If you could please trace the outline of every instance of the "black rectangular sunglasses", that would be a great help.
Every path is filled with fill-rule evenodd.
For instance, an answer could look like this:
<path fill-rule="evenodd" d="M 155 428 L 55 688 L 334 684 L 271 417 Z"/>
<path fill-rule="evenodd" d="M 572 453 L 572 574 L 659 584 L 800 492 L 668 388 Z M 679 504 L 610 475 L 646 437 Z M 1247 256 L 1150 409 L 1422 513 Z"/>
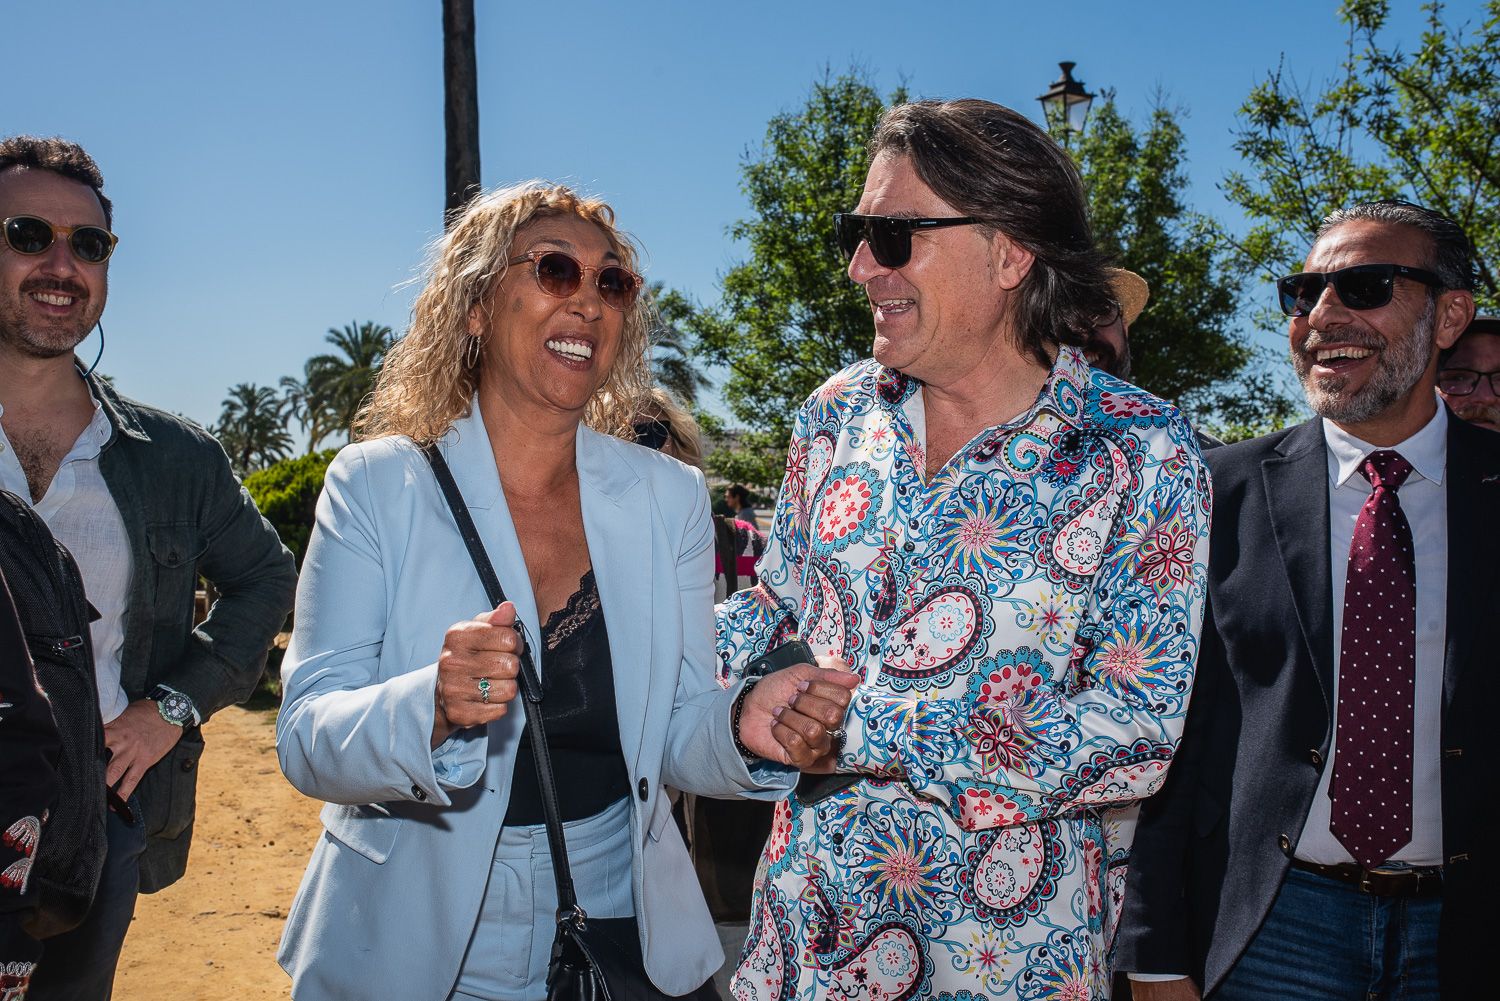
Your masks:
<path fill-rule="evenodd" d="M 1394 278 L 1401 276 L 1437 288 L 1443 288 L 1442 279 L 1431 271 L 1394 264 L 1361 264 L 1329 272 L 1305 272 L 1282 277 L 1276 282 L 1280 308 L 1287 316 L 1300 317 L 1310 313 L 1328 285 L 1332 284 L 1341 303 L 1349 309 L 1362 311 L 1382 307 L 1391 301 L 1394 290 Z"/>
<path fill-rule="evenodd" d="M 912 232 L 951 226 L 981 224 L 983 220 L 973 217 L 918 218 L 840 213 L 835 215 L 836 238 L 846 261 L 852 260 L 861 242 L 867 243 L 876 262 L 883 267 L 893 269 L 904 267 L 911 259 Z"/>

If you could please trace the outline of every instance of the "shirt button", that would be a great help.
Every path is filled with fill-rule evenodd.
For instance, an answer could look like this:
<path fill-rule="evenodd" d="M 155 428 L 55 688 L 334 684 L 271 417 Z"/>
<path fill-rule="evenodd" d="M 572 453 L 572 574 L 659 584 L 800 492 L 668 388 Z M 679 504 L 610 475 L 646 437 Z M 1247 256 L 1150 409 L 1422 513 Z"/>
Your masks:
<path fill-rule="evenodd" d="M 909 553 L 915 551 L 915 544 L 909 541 L 903 544 L 903 550 Z"/>
<path fill-rule="evenodd" d="M 415 784 L 411 785 L 411 792 L 414 798 L 420 802 L 425 802 L 428 797 L 424 790 Z"/>
<path fill-rule="evenodd" d="M 638 783 L 637 789 L 639 797 L 643 802 L 648 799 L 649 789 L 649 785 L 647 779 L 641 778 Z"/>
<path fill-rule="evenodd" d="M 1309 751 L 1309 761 L 1317 768 L 1321 768 L 1323 764 L 1323 757 L 1318 749 L 1314 748 Z"/>

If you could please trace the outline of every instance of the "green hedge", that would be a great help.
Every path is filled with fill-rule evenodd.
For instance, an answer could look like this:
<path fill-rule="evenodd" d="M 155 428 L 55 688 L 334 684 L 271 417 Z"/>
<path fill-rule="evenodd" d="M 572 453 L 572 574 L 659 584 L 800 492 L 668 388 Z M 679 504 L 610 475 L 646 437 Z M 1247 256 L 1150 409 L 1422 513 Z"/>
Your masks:
<path fill-rule="evenodd" d="M 300 567 L 314 521 L 316 503 L 323 486 L 326 469 L 336 454 L 337 448 L 322 451 L 279 462 L 246 477 L 243 483 L 262 514 L 278 532 L 282 541 L 294 555 Z"/>

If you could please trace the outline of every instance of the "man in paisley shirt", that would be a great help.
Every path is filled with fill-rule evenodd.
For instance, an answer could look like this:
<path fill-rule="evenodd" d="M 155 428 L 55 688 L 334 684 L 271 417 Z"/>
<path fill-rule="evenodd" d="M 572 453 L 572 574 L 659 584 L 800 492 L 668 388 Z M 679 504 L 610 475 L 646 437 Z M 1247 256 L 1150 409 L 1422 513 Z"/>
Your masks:
<path fill-rule="evenodd" d="M 719 653 L 726 683 L 753 659 L 794 637 L 806 641 L 826 664 L 842 661 L 862 678 L 844 723 L 844 746 L 824 767 L 850 783 L 820 787 L 816 776 L 780 805 L 758 876 L 748 939 L 731 985 L 737 999 L 1101 999 L 1109 996 L 1107 956 L 1136 803 L 1160 786 L 1179 739 L 1192 684 L 1203 606 L 1210 491 L 1195 437 L 1177 409 L 1089 365 L 1082 351 L 1095 320 L 1113 307 L 1105 260 L 1092 241 L 1080 180 L 1066 154 L 1020 114 L 985 101 L 904 104 L 886 112 L 871 142 L 871 167 L 857 212 L 836 221 L 850 277 L 864 288 L 874 316 L 874 357 L 835 374 L 799 409 L 759 584 L 719 606 Z"/>

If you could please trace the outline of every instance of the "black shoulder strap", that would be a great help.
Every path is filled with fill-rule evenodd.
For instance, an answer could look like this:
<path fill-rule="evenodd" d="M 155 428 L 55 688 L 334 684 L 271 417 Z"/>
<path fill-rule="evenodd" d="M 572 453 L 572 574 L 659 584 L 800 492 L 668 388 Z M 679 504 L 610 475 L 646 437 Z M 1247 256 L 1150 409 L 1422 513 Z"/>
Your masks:
<path fill-rule="evenodd" d="M 522 638 L 519 681 L 522 694 L 527 704 L 526 725 L 532 748 L 540 793 L 542 799 L 557 891 L 559 919 L 581 920 L 584 916 L 577 904 L 550 758 L 540 707 L 542 692 L 530 652 L 531 646 L 519 617 L 516 626 Z M 449 467 L 435 444 L 428 444 L 423 449 L 484 587 L 492 607 L 496 607 L 507 599 Z"/>

